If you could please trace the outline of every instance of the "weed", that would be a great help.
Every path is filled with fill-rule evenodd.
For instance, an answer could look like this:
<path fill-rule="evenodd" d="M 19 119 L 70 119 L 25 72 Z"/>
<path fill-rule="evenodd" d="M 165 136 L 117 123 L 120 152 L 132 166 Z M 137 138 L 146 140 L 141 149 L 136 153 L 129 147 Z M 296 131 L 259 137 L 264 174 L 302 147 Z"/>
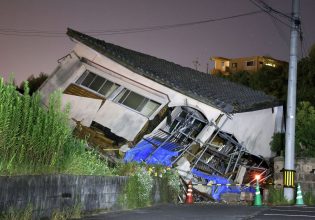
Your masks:
<path fill-rule="evenodd" d="M 24 82 L 24 95 L 19 94 L 12 82 L 7 84 L 4 83 L 3 78 L 0 78 L 0 159 L 0 175 L 36 174 L 63 173 L 83 174 L 92 175 L 110 175 L 111 172 L 107 165 L 106 161 L 101 161 L 94 152 L 86 151 L 84 142 L 74 138 L 68 122 L 69 116 L 69 105 L 62 109 L 61 100 L 61 92 L 56 92 L 51 95 L 49 100 L 49 104 L 47 108 L 43 108 L 40 102 L 40 96 L 37 92 L 31 96 L 28 93 L 28 83 Z"/>

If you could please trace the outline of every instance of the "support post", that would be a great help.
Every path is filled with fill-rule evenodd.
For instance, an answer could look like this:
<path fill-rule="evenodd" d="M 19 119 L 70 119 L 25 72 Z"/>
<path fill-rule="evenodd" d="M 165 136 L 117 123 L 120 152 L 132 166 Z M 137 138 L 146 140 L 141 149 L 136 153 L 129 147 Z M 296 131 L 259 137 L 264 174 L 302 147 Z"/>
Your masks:
<path fill-rule="evenodd" d="M 284 171 L 291 171 L 295 169 L 295 128 L 296 106 L 296 93 L 297 71 L 297 48 L 298 42 L 300 21 L 299 16 L 299 8 L 300 0 L 292 0 L 292 10 L 291 29 L 290 50 L 289 73 L 288 85 L 287 104 L 286 126 L 285 145 L 285 158 Z M 284 195 L 285 199 L 289 200 L 289 201 L 294 199 L 294 183 L 293 181 L 292 186 L 286 185 L 284 187 Z M 282 172 L 284 173 L 284 178 L 287 178 L 288 175 L 285 175 L 286 172 Z"/>

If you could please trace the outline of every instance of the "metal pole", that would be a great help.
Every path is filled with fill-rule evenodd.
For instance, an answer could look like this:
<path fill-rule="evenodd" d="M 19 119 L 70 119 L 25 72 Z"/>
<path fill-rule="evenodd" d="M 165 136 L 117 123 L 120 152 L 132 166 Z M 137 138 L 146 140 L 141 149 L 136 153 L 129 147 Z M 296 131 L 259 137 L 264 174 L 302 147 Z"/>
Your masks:
<path fill-rule="evenodd" d="M 292 0 L 292 14 L 291 29 L 290 50 L 289 73 L 288 85 L 287 104 L 286 128 L 285 141 L 285 161 L 284 168 L 285 170 L 294 172 L 295 166 L 295 128 L 296 106 L 296 93 L 297 71 L 297 49 L 299 33 L 299 27 L 300 23 L 299 16 L 299 4 L 300 4 L 299 0 Z M 294 190 L 293 186 L 288 186 L 284 185 L 284 197 L 288 200 L 294 200 Z"/>

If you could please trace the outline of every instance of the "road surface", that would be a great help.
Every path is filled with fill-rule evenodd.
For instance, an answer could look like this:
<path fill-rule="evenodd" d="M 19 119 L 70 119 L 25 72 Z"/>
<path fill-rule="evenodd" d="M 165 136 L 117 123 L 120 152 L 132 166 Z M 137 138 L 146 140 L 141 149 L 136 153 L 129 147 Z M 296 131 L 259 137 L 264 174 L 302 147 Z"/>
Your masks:
<path fill-rule="evenodd" d="M 315 207 L 280 206 L 270 207 L 259 207 L 239 205 L 208 204 L 202 204 L 198 204 L 188 205 L 184 204 L 174 205 L 162 205 L 139 209 L 104 213 L 96 215 L 88 216 L 81 219 L 88 220 L 135 220 L 187 220 L 185 219 L 194 220 L 204 220 L 208 219 L 221 220 L 248 220 L 252 219 L 259 220 L 278 220 L 284 219 L 289 220 L 300 219 L 298 220 L 311 219 L 315 219 Z"/>

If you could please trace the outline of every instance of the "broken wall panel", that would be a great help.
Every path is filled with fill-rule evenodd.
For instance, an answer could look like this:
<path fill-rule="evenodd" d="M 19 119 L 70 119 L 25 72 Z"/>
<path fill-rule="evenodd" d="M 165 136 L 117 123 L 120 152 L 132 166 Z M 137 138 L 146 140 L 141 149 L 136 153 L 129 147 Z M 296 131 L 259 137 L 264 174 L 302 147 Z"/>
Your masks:
<path fill-rule="evenodd" d="M 90 126 L 94 117 L 101 105 L 103 101 L 104 100 L 83 97 L 72 95 L 64 94 L 62 100 L 62 106 L 64 107 L 68 104 L 70 104 L 70 118 L 74 118 L 76 121 L 80 121 L 82 125 L 86 126 Z M 71 121 L 70 121 L 74 126 L 74 122 L 72 119 Z M 84 106 L 84 108 L 81 107 Z"/>
<path fill-rule="evenodd" d="M 255 111 L 241 113 L 237 113 L 233 115 L 233 119 L 228 121 L 227 122 L 223 130 L 228 133 L 233 134 L 240 143 L 245 146 L 248 151 L 249 152 L 256 155 L 260 155 L 264 157 L 269 158 L 273 156 L 269 145 L 272 137 L 277 127 L 282 127 L 276 124 L 276 118 L 279 118 L 277 111 L 274 111 L 270 108 L 266 109 Z M 274 109 L 281 108 L 283 107 L 274 107 Z"/>
<path fill-rule="evenodd" d="M 134 111 L 126 109 L 125 107 L 117 104 L 109 100 L 107 100 L 95 115 L 94 120 L 105 127 L 110 128 L 111 132 L 119 136 L 124 138 L 129 141 L 133 141 L 137 135 L 142 129 L 144 125 L 148 122 L 148 118 Z"/>

